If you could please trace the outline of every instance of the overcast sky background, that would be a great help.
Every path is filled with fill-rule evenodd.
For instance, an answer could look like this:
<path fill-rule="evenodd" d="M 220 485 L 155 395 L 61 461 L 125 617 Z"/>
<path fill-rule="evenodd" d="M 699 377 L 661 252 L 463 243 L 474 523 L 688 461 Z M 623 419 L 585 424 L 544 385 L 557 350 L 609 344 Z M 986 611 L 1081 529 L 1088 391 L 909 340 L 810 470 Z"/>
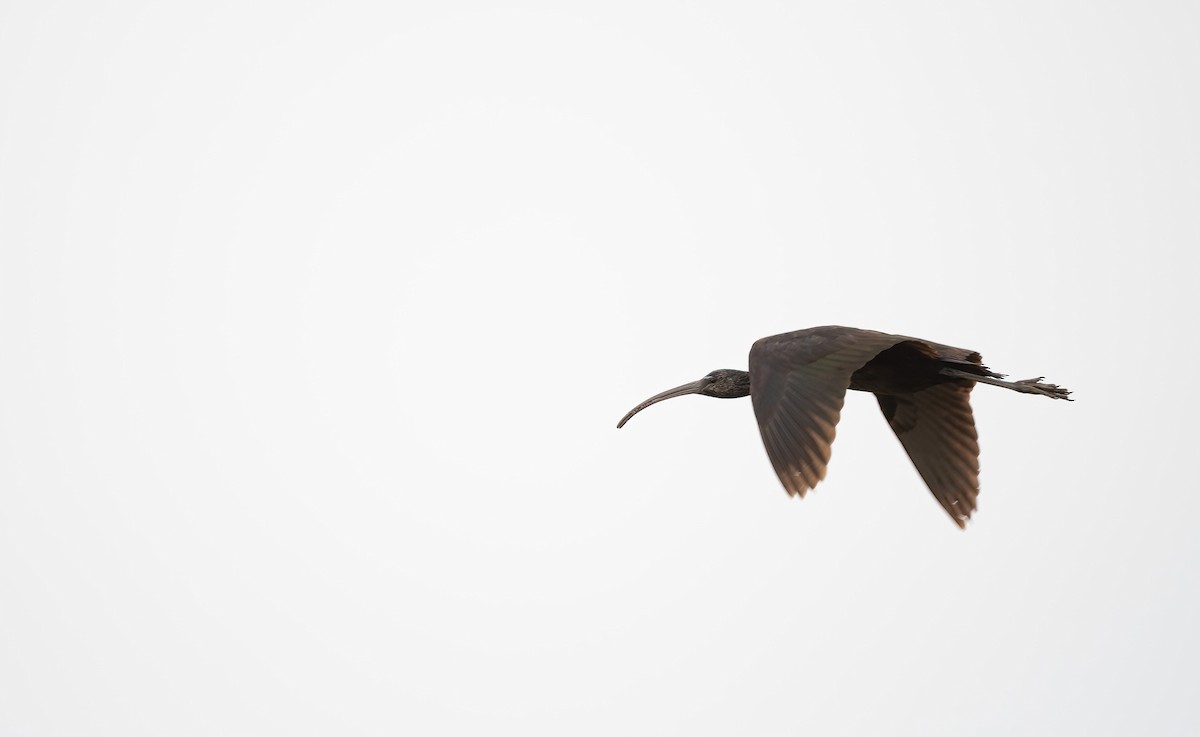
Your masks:
<path fill-rule="evenodd" d="M 1193 735 L 1200 726 L 1200 595 L 1196 453 L 1196 248 L 1200 241 L 1200 9 L 1192 2 L 731 3 L 57 2 L 0 3 L 0 733 L 7 735 L 1015 735 Z M 640 399 L 718 368 L 745 368 L 750 343 L 763 336 L 830 322 L 902 333 L 980 350 L 991 367 L 1019 378 L 1042 375 L 1077 392 L 1074 405 L 979 386 L 973 399 L 983 448 L 981 508 L 963 533 L 930 496 L 868 395 L 849 396 L 826 481 L 803 501 L 786 497 L 761 447 L 749 402 L 689 397 L 651 408 L 618 432 L 614 423 Z"/>

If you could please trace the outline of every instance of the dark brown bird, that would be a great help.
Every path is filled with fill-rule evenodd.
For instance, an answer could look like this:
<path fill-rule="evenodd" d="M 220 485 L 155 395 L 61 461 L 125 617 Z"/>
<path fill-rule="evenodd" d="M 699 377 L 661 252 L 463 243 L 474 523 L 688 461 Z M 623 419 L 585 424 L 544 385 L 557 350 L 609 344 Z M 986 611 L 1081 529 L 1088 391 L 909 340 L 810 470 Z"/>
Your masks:
<path fill-rule="evenodd" d="M 693 393 L 722 398 L 750 396 L 765 448 L 780 481 L 789 494 L 803 496 L 824 478 L 846 389 L 875 393 L 883 414 L 936 499 L 961 528 L 975 509 L 979 488 L 979 449 L 969 397 L 976 382 L 1057 399 L 1068 399 L 1069 390 L 1042 382 L 1043 377 L 1009 382 L 983 365 L 980 353 L 915 338 L 841 326 L 822 326 L 763 338 L 752 344 L 748 372 L 729 369 L 713 371 L 699 380 L 653 396 L 635 407 L 618 424 L 618 429 L 640 410 L 666 399 Z"/>

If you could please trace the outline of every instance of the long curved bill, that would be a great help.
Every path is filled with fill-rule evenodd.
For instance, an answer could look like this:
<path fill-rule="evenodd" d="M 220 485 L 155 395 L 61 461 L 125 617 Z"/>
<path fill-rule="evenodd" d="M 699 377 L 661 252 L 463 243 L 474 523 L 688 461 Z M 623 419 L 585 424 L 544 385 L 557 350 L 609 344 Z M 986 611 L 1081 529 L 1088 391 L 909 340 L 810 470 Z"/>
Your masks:
<path fill-rule="evenodd" d="M 689 394 L 699 393 L 708 383 L 704 378 L 657 394 L 639 404 L 623 417 L 616 427 L 621 428 L 629 419 L 642 410 L 656 403 L 672 398 Z"/>

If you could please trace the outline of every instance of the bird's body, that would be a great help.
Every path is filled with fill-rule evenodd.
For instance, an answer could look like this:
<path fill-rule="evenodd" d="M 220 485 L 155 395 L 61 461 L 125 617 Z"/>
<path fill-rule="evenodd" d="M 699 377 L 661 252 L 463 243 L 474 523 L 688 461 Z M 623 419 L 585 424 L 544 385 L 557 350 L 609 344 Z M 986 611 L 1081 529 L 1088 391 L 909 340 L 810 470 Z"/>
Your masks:
<path fill-rule="evenodd" d="M 1018 391 L 1065 399 L 1069 391 L 1037 379 L 1009 383 L 983 365 L 980 353 L 911 337 L 838 326 L 824 326 L 772 336 L 756 341 L 750 351 L 749 371 L 716 370 L 700 380 L 656 395 L 627 414 L 618 427 L 643 408 L 671 397 L 694 393 L 726 398 L 750 395 L 762 438 L 773 467 L 789 494 L 802 496 L 823 479 L 846 390 L 858 390 L 875 394 L 885 417 L 936 498 L 960 527 L 975 509 L 978 492 L 979 448 L 968 396 L 977 381 Z"/>

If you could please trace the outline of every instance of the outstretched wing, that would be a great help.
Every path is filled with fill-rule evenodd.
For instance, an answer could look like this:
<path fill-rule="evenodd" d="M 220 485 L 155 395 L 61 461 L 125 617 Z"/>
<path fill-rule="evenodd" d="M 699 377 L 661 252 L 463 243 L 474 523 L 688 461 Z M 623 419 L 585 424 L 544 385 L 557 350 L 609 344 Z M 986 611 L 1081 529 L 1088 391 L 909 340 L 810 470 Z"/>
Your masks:
<path fill-rule="evenodd" d="M 852 374 L 882 351 L 902 342 L 920 342 L 908 337 L 837 326 L 825 326 L 764 338 L 753 344 L 749 360 L 752 404 L 767 453 L 782 484 L 789 494 L 802 496 L 824 478 L 840 413 Z"/>
<path fill-rule="evenodd" d="M 962 527 L 975 509 L 979 488 L 979 447 L 969 399 L 973 384 L 946 383 L 907 395 L 876 395 L 885 417 L 907 452 L 917 470 L 937 500 L 957 524 Z"/>

